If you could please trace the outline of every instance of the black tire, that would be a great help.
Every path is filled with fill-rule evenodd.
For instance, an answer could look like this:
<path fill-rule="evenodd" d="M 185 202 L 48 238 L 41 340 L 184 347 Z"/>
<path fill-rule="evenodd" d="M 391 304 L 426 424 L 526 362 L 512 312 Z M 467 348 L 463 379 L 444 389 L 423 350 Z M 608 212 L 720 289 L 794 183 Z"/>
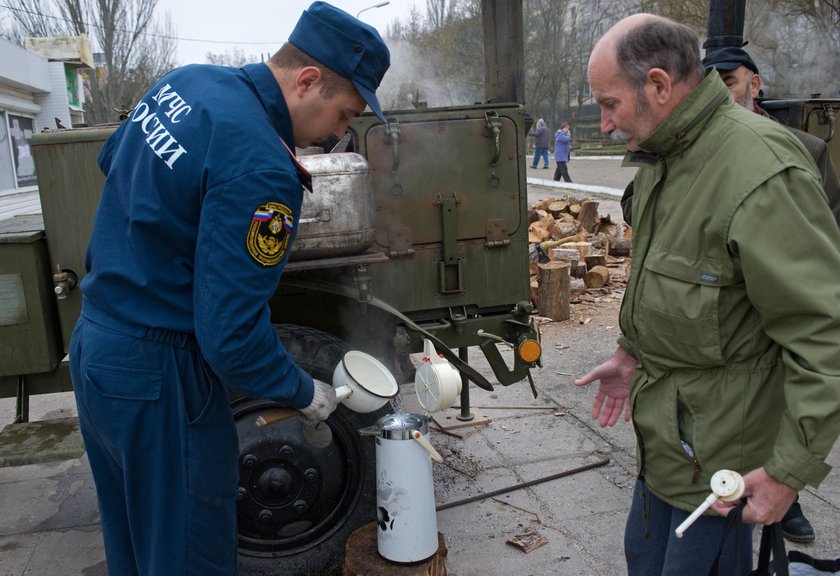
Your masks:
<path fill-rule="evenodd" d="M 301 417 L 293 416 L 266 426 L 256 427 L 256 418 L 264 409 L 278 405 L 270 400 L 241 398 L 232 399 L 240 447 L 240 489 L 238 519 L 240 574 L 251 576 L 282 574 L 286 576 L 329 576 L 341 574 L 346 542 L 352 531 L 375 519 L 376 492 L 375 475 L 375 446 L 373 437 L 359 435 L 358 430 L 374 423 L 381 416 L 388 413 L 388 406 L 370 414 L 359 414 L 340 406 L 326 421 L 317 426 L 308 423 Z M 349 347 L 341 340 L 329 334 L 309 328 L 289 325 L 275 325 L 286 349 L 300 367 L 319 380 L 331 383 L 333 370 Z"/>

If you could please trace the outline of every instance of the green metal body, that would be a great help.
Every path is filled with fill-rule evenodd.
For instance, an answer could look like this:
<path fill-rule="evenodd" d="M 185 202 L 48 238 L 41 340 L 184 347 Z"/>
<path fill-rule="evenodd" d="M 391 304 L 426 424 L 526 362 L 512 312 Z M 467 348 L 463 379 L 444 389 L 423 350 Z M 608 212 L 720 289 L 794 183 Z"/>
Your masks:
<path fill-rule="evenodd" d="M 525 337 L 538 338 L 530 319 L 526 179 L 524 167 L 525 118 L 518 103 L 395 112 L 386 126 L 369 114 L 356 119 L 350 127 L 357 152 L 367 158 L 375 208 L 375 243 L 364 255 L 290 262 L 271 305 L 274 322 L 314 327 L 331 333 L 355 346 L 394 358 L 396 364 L 409 353 L 421 352 L 424 333 L 434 335 L 450 348 L 481 347 L 499 382 L 505 385 L 525 379 L 530 366 L 518 361 L 506 362 L 496 346 L 502 341 L 515 345 Z M 81 291 L 72 288 L 64 299 L 55 299 L 53 273 L 64 270 L 82 279 L 86 246 L 104 180 L 96 161 L 101 146 L 115 126 L 38 133 L 32 138 L 43 214 L 43 230 L 34 229 L 35 238 L 6 245 L 5 250 L 37 252 L 37 275 L 28 275 L 23 291 L 38 299 L 27 307 L 36 309 L 41 335 L 21 337 L 17 328 L 0 325 L 0 395 L 18 394 L 24 378 L 28 394 L 70 388 L 65 371 L 55 368 L 68 349 L 70 335 L 81 308 Z M 0 272 L 0 280 L 31 264 L 26 254 L 10 262 L 11 269 Z M 25 355 L 10 352 L 25 348 Z"/>

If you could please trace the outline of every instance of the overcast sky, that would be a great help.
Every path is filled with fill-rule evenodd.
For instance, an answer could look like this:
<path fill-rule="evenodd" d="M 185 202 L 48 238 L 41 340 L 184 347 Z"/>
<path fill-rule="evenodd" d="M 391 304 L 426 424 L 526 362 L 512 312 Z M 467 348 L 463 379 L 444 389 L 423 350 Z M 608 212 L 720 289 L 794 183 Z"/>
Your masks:
<path fill-rule="evenodd" d="M 247 55 L 256 55 L 274 52 L 286 41 L 302 12 L 311 4 L 313 0 L 239 0 L 235 2 L 220 0 L 204 0 L 197 2 L 178 0 L 159 0 L 158 9 L 160 14 L 168 12 L 174 24 L 178 40 L 176 60 L 179 64 L 204 63 L 206 52 L 221 54 L 239 49 Z M 388 25 L 396 19 L 405 20 L 412 6 L 417 5 L 425 14 L 425 2 L 421 0 L 391 0 L 387 6 L 367 10 L 359 16 L 361 20 L 377 28 L 383 36 Z M 330 0 L 332 4 L 355 16 L 363 9 L 378 4 L 383 0 Z"/>

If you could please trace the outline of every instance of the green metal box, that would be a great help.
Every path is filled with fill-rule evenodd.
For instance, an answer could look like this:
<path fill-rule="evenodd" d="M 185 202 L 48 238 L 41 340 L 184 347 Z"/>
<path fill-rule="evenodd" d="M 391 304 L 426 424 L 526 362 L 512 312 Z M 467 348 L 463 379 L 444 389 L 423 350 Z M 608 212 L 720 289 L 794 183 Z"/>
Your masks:
<path fill-rule="evenodd" d="M 38 176 L 39 190 L 52 270 L 70 270 L 81 281 L 85 271 L 84 261 L 90 233 L 104 182 L 104 177 L 98 166 L 97 159 L 103 143 L 114 130 L 112 126 L 33 134 L 32 140 L 34 157 Z M 57 307 L 64 353 L 68 351 L 70 336 L 81 310 L 82 294 L 77 288 L 69 291 L 67 298 L 57 301 Z"/>
<path fill-rule="evenodd" d="M 49 372 L 54 370 L 63 356 L 59 339 L 55 297 L 52 291 L 51 273 L 43 222 L 39 215 L 17 216 L 0 222 L 0 377 Z"/>

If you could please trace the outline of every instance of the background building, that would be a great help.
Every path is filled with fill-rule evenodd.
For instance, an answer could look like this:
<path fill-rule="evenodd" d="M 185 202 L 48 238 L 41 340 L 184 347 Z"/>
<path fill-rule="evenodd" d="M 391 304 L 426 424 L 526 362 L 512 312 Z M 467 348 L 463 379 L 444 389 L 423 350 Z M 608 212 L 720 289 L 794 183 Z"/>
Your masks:
<path fill-rule="evenodd" d="M 33 133 L 45 129 L 68 128 L 84 124 L 84 91 L 80 70 L 94 66 L 89 40 L 83 36 L 62 36 L 50 38 L 28 38 L 23 48 L 0 38 L 0 191 L 34 186 L 37 182 L 30 142 Z"/>

